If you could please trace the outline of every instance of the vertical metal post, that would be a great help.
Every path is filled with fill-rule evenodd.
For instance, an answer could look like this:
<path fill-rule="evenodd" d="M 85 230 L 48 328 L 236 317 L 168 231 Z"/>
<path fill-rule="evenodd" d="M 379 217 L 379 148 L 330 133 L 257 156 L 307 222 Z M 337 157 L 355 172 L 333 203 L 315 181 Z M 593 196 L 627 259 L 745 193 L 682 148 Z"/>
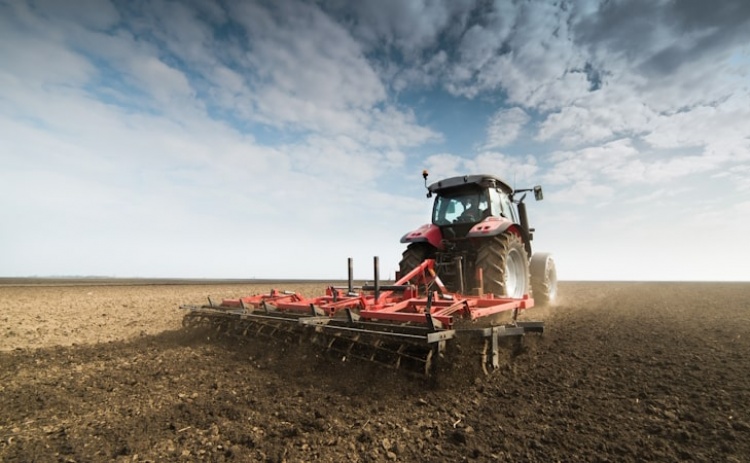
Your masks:
<path fill-rule="evenodd" d="M 464 281 L 463 271 L 462 258 L 460 255 L 455 258 L 456 268 L 456 273 L 458 277 L 459 285 L 459 293 L 463 295 L 465 294 Z"/>
<path fill-rule="evenodd" d="M 482 297 L 484 296 L 483 279 L 483 270 L 480 266 L 477 269 L 477 276 L 476 276 L 478 284 L 478 292 L 479 292 L 478 296 Z"/>
<path fill-rule="evenodd" d="M 499 354 L 499 327 L 492 327 L 491 332 L 491 365 L 493 369 L 497 369 L 500 367 Z"/>
<path fill-rule="evenodd" d="M 374 256 L 373 266 L 374 268 L 374 295 L 375 301 L 377 304 L 379 297 L 380 290 L 379 273 L 379 256 Z"/>
<path fill-rule="evenodd" d="M 348 259 L 348 294 L 351 294 L 353 291 L 353 260 L 350 256 Z"/>

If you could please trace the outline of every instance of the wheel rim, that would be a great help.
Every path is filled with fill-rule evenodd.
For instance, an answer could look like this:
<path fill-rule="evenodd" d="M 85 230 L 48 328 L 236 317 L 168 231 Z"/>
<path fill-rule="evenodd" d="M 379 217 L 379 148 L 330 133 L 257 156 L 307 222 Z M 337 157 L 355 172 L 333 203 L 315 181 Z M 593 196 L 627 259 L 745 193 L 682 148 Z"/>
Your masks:
<path fill-rule="evenodd" d="M 526 266 L 523 257 L 520 252 L 514 249 L 511 249 L 507 256 L 506 263 L 506 296 L 514 298 L 519 298 L 523 296 L 526 289 L 524 284 L 527 280 L 526 275 Z"/>
<path fill-rule="evenodd" d="M 550 302 L 556 301 L 557 291 L 557 282 L 556 271 L 553 267 L 549 272 L 548 276 L 547 276 L 549 284 L 549 294 L 548 298 Z"/>
<path fill-rule="evenodd" d="M 550 284 L 549 296 L 548 297 L 549 301 L 552 302 L 556 300 L 557 290 L 557 286 L 556 282 L 554 282 Z"/>

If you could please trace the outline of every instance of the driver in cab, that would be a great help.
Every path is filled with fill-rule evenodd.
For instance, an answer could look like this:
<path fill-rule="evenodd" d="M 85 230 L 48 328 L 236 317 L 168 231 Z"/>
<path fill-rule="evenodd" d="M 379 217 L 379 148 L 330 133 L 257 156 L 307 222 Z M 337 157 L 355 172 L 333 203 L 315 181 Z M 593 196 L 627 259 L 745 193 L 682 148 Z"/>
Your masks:
<path fill-rule="evenodd" d="M 470 223 L 479 221 L 482 216 L 479 209 L 478 204 L 475 198 L 466 198 L 464 205 L 464 210 L 458 218 L 457 222 L 464 223 Z"/>

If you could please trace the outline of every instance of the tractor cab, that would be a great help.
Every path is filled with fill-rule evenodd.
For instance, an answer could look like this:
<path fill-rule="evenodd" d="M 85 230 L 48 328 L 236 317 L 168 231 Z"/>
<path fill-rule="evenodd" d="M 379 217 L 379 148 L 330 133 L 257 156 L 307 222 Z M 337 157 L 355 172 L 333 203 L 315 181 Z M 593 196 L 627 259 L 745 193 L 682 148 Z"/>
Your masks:
<path fill-rule="evenodd" d="M 492 214 L 486 192 L 479 190 L 477 191 L 456 192 L 452 194 L 439 195 L 435 200 L 433 211 L 433 222 L 435 225 L 442 226 L 460 223 L 469 223 L 473 224 Z"/>
<path fill-rule="evenodd" d="M 487 175 L 473 175 L 446 179 L 428 186 L 429 196 L 436 195 L 433 207 L 432 223 L 440 228 L 444 238 L 453 239 L 465 237 L 472 227 L 490 217 L 502 217 L 517 223 L 517 217 L 510 198 L 511 188 L 501 180 L 495 177 Z"/>

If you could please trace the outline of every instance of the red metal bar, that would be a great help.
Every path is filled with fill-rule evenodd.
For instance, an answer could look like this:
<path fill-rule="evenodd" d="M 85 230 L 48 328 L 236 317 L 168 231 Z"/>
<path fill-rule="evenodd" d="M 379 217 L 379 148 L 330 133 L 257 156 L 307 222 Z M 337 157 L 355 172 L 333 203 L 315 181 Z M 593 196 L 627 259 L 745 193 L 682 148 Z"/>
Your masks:
<path fill-rule="evenodd" d="M 377 300 L 371 292 L 361 291 L 355 295 L 343 294 L 332 286 L 326 288 L 326 295 L 314 298 L 307 298 L 297 293 L 284 293 L 274 289 L 269 293 L 223 300 L 221 305 L 225 307 L 250 307 L 256 310 L 261 309 L 266 305 L 280 311 L 296 312 L 302 314 L 309 313 L 311 305 L 322 310 L 327 316 L 333 316 L 338 312 L 345 309 L 357 310 L 360 316 L 366 320 L 387 320 L 397 322 L 426 323 L 427 297 L 418 297 L 418 289 L 423 286 L 439 288 L 433 294 L 430 310 L 432 318 L 438 320 L 446 327 L 451 327 L 455 316 L 462 316 L 473 320 L 508 311 L 533 307 L 534 301 L 527 295 L 520 299 L 495 297 L 491 294 L 483 295 L 482 276 L 481 268 L 477 276 L 479 281 L 478 296 L 449 293 L 435 272 L 435 260 L 427 259 L 411 271 L 398 279 L 395 284 L 399 286 L 411 286 L 403 291 L 381 291 Z"/>
<path fill-rule="evenodd" d="M 465 316 L 468 316 L 471 312 L 472 308 L 474 299 L 461 299 L 455 302 L 451 305 L 439 310 L 432 311 L 433 316 L 447 316 L 459 311 L 463 311 Z"/>
<path fill-rule="evenodd" d="M 346 308 L 353 308 L 361 306 L 361 297 L 350 297 L 336 300 L 331 296 L 322 296 L 320 297 L 290 302 L 283 302 L 275 304 L 276 310 L 303 313 L 309 313 L 311 304 L 316 307 L 322 309 L 327 315 L 332 316 L 339 310 Z"/>
<path fill-rule="evenodd" d="M 362 296 L 354 296 L 338 300 L 334 302 L 333 301 L 320 305 L 321 308 L 331 315 L 334 315 L 337 311 L 348 308 L 359 308 L 367 306 L 367 299 Z"/>
<path fill-rule="evenodd" d="M 261 294 L 243 297 L 238 299 L 224 299 L 221 304 L 221 306 L 228 307 L 240 307 L 244 304 L 246 306 L 250 306 L 257 309 L 262 307 L 263 302 L 267 303 L 271 303 L 275 305 L 279 303 L 303 301 L 306 299 L 303 296 L 297 293 L 288 294 L 282 293 L 273 288 L 269 294 Z"/>
<path fill-rule="evenodd" d="M 482 299 L 478 300 L 478 306 L 471 310 L 471 319 L 473 320 L 502 312 L 509 311 L 516 309 L 525 309 L 533 307 L 534 303 L 533 299 L 527 297 L 526 295 L 524 299 L 499 298 L 497 299 Z"/>
<path fill-rule="evenodd" d="M 400 322 L 404 323 L 407 322 L 426 324 L 426 316 L 424 313 L 408 312 L 393 312 L 371 311 L 361 311 L 359 315 L 364 319 L 373 320 L 384 320 Z M 433 315 L 433 318 L 438 320 L 446 327 L 452 326 L 453 321 L 451 316 L 437 316 Z"/>
<path fill-rule="evenodd" d="M 436 284 L 440 291 L 444 293 L 448 293 L 447 289 L 434 271 L 435 263 L 435 259 L 427 259 L 418 266 L 396 281 L 395 285 L 405 285 L 410 284 L 410 280 L 417 279 L 417 284 L 423 284 L 427 285 L 431 283 Z M 377 302 L 392 297 L 393 291 L 385 291 L 381 293 Z"/>
<path fill-rule="evenodd" d="M 378 305 L 371 304 L 366 307 L 365 312 L 370 313 L 394 313 L 403 311 L 409 308 L 412 299 L 406 299 L 398 301 L 392 302 L 386 304 Z M 372 301 L 374 302 L 374 298 Z"/>

